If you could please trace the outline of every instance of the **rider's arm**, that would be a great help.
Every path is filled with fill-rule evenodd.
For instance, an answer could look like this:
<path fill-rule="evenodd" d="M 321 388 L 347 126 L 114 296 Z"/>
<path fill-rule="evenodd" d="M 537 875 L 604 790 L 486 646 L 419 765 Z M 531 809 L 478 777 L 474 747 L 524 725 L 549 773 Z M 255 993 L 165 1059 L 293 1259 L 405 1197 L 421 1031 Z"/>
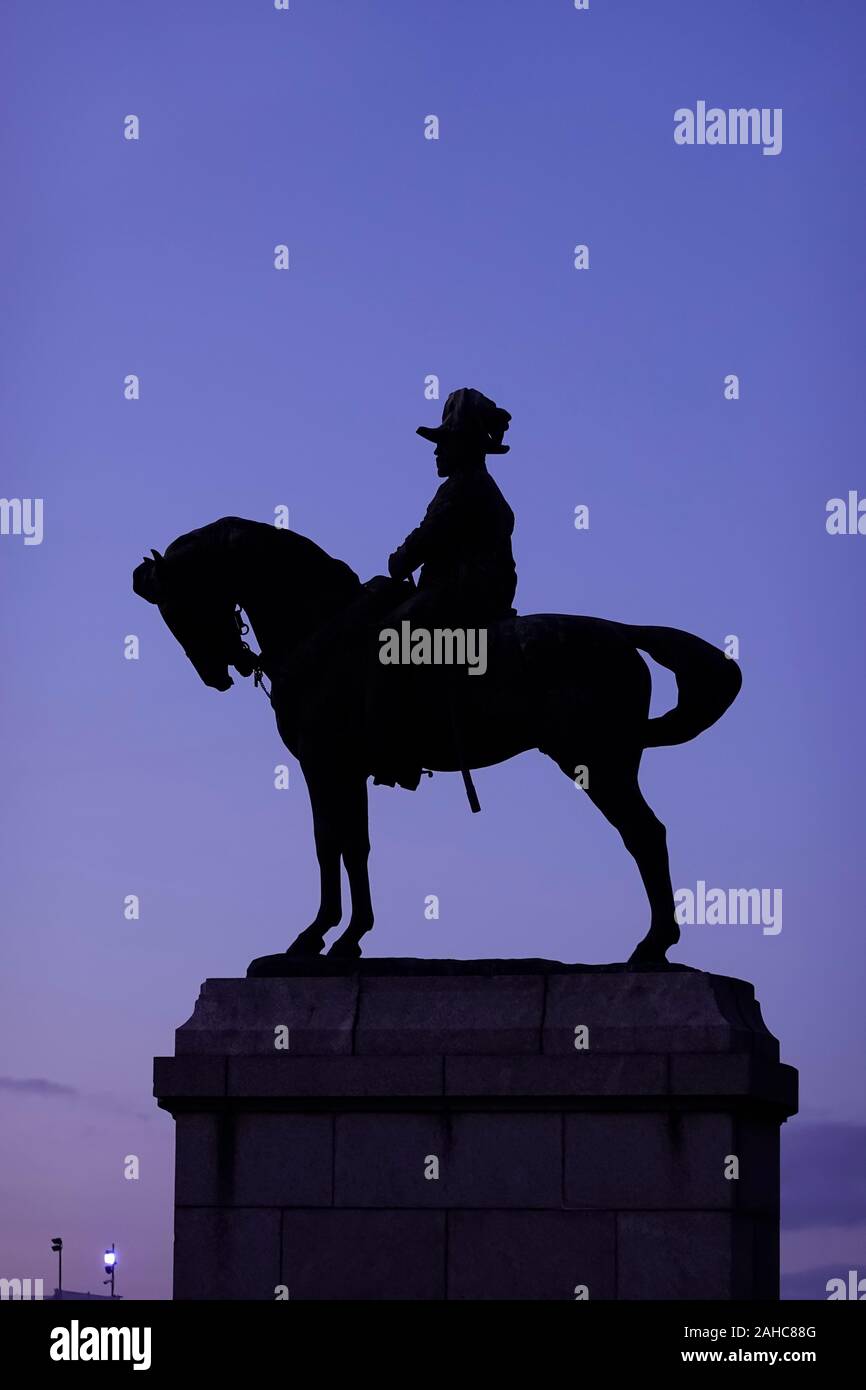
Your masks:
<path fill-rule="evenodd" d="M 437 492 L 428 509 L 422 522 L 389 557 L 388 567 L 390 576 L 395 579 L 406 578 L 449 544 L 454 536 L 458 505 L 453 496 L 453 491 L 446 482 Z"/>

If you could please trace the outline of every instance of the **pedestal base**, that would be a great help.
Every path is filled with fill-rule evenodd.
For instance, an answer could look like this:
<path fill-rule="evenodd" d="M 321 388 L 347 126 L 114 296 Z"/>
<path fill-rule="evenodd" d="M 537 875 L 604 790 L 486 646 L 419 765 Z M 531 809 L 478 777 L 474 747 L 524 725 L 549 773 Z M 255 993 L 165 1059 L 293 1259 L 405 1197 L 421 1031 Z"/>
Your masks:
<path fill-rule="evenodd" d="M 778 1044 L 765 1027 L 750 984 L 697 971 L 568 966 L 542 961 L 292 961 L 284 956 L 253 963 L 251 979 L 206 981 L 191 1019 L 177 1031 L 176 1057 L 155 1059 L 155 1095 L 176 1120 L 175 1299 L 772 1299 L 778 1297 L 779 1126 L 796 1108 L 796 1071 L 778 1062 Z"/>

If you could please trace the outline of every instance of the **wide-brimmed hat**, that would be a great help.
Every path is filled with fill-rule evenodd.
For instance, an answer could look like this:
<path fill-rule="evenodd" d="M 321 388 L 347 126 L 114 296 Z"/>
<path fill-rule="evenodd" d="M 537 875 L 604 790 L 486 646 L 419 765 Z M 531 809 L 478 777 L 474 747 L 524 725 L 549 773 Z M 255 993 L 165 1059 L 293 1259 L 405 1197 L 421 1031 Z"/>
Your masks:
<path fill-rule="evenodd" d="M 504 454 L 509 452 L 509 446 L 502 443 L 503 435 L 509 426 L 511 415 L 478 390 L 471 388 L 460 388 L 449 395 L 444 405 L 441 425 L 434 427 L 421 426 L 416 431 L 419 435 L 432 442 L 437 443 L 444 439 L 460 438 L 479 444 L 487 454 Z"/>

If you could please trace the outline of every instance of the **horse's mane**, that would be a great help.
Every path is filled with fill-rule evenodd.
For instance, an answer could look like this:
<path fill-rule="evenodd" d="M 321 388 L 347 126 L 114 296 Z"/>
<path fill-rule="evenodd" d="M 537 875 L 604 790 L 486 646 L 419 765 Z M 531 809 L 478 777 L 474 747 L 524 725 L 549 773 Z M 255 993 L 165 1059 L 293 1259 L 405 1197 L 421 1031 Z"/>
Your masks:
<path fill-rule="evenodd" d="M 166 549 L 165 558 L 173 567 L 200 566 L 202 561 L 212 560 L 214 566 L 230 566 L 233 557 L 243 555 L 245 559 L 273 572 L 275 579 L 284 580 L 287 584 L 300 583 L 321 597 L 349 600 L 362 587 L 359 577 L 346 563 L 331 556 L 314 542 L 299 533 L 269 524 L 229 515 L 176 538 Z"/>
<path fill-rule="evenodd" d="M 261 521 L 251 521 L 244 517 L 222 517 L 182 535 L 165 548 L 165 559 L 176 564 L 189 559 L 198 562 L 209 553 L 216 559 L 222 550 L 242 550 L 249 555 L 259 555 L 262 561 L 290 569 L 309 582 L 321 582 L 329 587 L 345 588 L 347 593 L 361 587 L 360 577 L 342 560 L 337 560 L 305 535 Z"/>

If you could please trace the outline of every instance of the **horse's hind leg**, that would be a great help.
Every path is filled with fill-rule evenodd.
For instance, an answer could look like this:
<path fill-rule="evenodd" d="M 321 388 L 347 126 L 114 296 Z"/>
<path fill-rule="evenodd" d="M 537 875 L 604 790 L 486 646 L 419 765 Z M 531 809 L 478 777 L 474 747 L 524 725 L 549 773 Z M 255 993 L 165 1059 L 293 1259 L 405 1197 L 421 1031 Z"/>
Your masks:
<path fill-rule="evenodd" d="M 620 754 L 587 761 L 586 791 L 592 801 L 619 833 L 637 865 L 651 907 L 651 927 L 630 957 L 630 963 L 640 964 L 663 963 L 668 949 L 679 940 L 680 933 L 676 920 L 667 849 L 665 829 L 645 800 L 639 788 L 637 775 L 640 757 L 640 751 L 632 758 L 624 759 Z M 574 778 L 574 768 L 561 762 L 560 767 L 570 778 Z"/>

